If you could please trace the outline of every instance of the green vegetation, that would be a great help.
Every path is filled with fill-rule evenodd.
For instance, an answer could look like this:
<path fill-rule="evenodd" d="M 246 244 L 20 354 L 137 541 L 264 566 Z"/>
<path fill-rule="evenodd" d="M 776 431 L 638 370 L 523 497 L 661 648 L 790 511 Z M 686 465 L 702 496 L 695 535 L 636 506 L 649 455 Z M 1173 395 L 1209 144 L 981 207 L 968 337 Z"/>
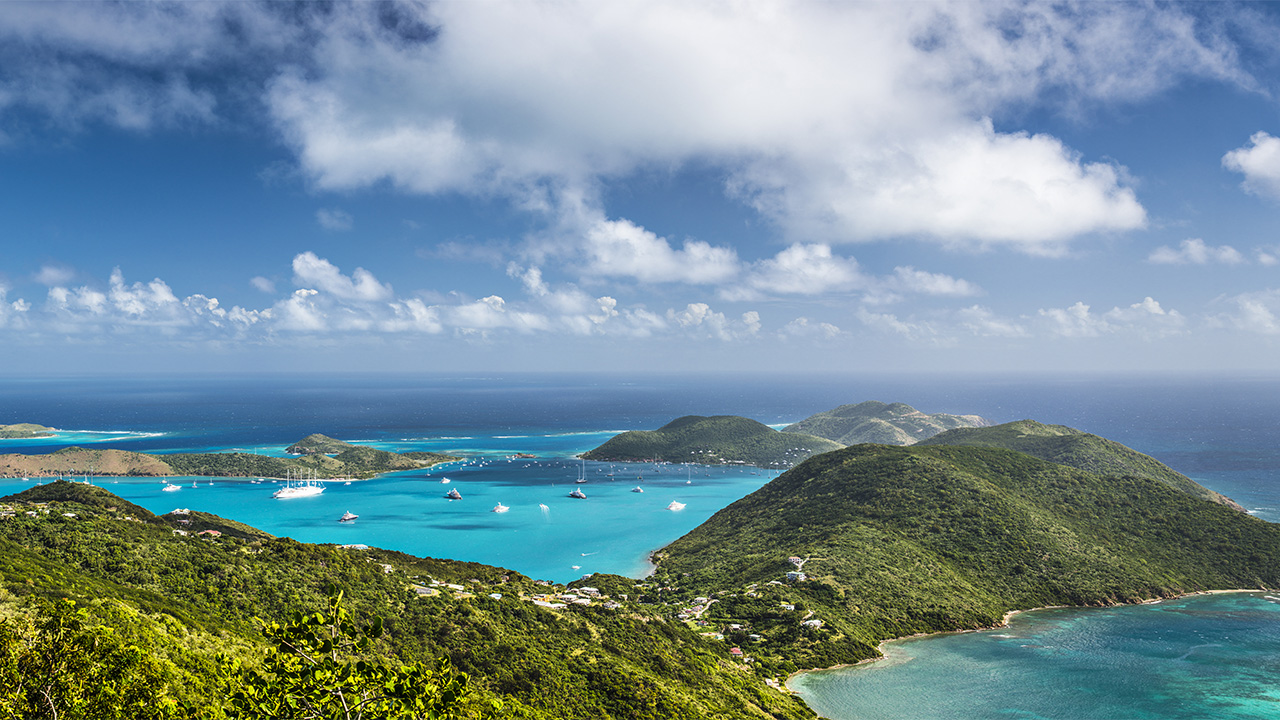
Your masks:
<path fill-rule="evenodd" d="M 20 423 L 18 424 L 0 425 L 0 439 L 26 439 L 52 437 L 55 433 L 54 428 L 36 424 L 28 423 Z"/>
<path fill-rule="evenodd" d="M 353 444 L 321 434 L 314 433 L 288 447 L 285 451 L 290 454 L 335 454 L 357 446 Z"/>
<path fill-rule="evenodd" d="M 192 453 L 148 454 L 111 449 L 99 450 L 71 447 L 42 455 L 0 454 L 0 476 L 68 476 L 83 475 L 149 477 L 181 476 L 236 477 L 262 477 L 315 476 L 319 478 L 367 478 L 381 473 L 415 469 L 460 459 L 454 456 L 428 452 L 396 453 L 334 440 L 321 435 L 312 435 L 289 448 L 324 446 L 299 457 L 285 458 L 247 453 Z"/>
<path fill-rule="evenodd" d="M 278 634 L 265 639 L 251 617 L 260 616 L 268 628 L 298 626 L 298 611 L 309 634 L 334 623 L 329 587 L 344 589 L 349 619 L 359 630 L 385 617 L 382 635 L 337 663 L 368 679 L 379 668 L 426 668 L 437 687 L 446 687 L 456 671 L 469 677 L 459 713 L 481 716 L 494 712 L 494 701 L 501 702 L 500 718 L 813 718 L 801 701 L 768 687 L 750 667 L 729 657 L 728 646 L 666 617 L 670 610 L 627 602 L 611 610 L 599 602 L 554 610 L 532 604 L 532 594 L 566 592 L 503 569 L 471 563 L 420 558 L 394 552 L 297 543 L 287 538 L 179 535 L 172 514 L 160 518 L 131 511 L 128 504 L 100 488 L 57 481 L 0 500 L 13 515 L 0 518 L 0 618 L 15 617 L 25 627 L 40 605 L 72 598 L 88 613 L 88 624 L 109 629 L 127 645 L 139 646 L 156 664 L 152 685 L 194 718 L 246 717 L 226 685 L 229 671 L 221 656 L 271 683 L 278 680 L 270 653 L 281 650 Z M 442 657 L 452 670 L 442 671 Z"/>
<path fill-rule="evenodd" d="M 1224 496 L 1200 485 L 1156 460 L 1116 442 L 1061 425 L 1046 425 L 1030 420 L 1023 420 L 990 427 L 954 430 L 937 435 L 921 444 L 934 445 L 997 447 L 1018 451 L 1047 461 L 1103 475 L 1134 475 L 1151 479 L 1188 494 L 1227 505 L 1243 512 L 1242 507 Z"/>
<path fill-rule="evenodd" d="M 691 462 L 703 464 L 746 464 L 770 468 L 787 468 L 813 455 L 838 449 L 840 444 L 809 435 L 776 431 L 756 421 L 736 416 L 684 416 L 671 422 L 655 431 L 628 431 L 617 436 L 581 456 L 588 460 Z"/>
<path fill-rule="evenodd" d="M 988 421 L 975 415 L 925 414 L 904 403 L 886 403 L 875 401 L 868 401 L 856 404 L 846 404 L 829 411 L 816 414 L 784 428 L 784 432 L 805 433 L 828 439 L 846 446 L 865 443 L 896 445 L 910 445 L 941 432 L 958 428 L 981 427 L 988 425 Z"/>
<path fill-rule="evenodd" d="M 667 595 L 688 602 L 695 596 L 721 598 L 701 615 L 722 627 L 732 622 L 762 639 L 750 649 L 761 667 L 778 671 L 845 663 L 876 656 L 880 641 L 905 635 L 996 625 L 1009 610 L 1055 605 L 1091 605 L 1133 601 L 1207 589 L 1275 587 L 1280 584 L 1280 527 L 1138 476 L 1101 476 L 999 448 L 916 445 L 908 448 L 860 445 L 813 458 L 725 509 L 654 557 L 660 566 L 653 583 L 674 588 Z M 800 557 L 807 580 L 787 582 L 786 572 L 798 569 L 787 557 Z"/>

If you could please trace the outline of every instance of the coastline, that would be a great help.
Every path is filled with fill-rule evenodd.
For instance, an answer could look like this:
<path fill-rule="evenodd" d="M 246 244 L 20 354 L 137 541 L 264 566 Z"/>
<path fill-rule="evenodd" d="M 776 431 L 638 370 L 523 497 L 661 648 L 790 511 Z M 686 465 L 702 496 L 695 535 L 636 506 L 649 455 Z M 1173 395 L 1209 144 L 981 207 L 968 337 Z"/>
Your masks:
<path fill-rule="evenodd" d="M 1257 588 L 1236 588 L 1193 591 L 1162 597 L 1151 598 L 1131 603 L 1114 603 L 1106 605 L 1056 605 L 1006 611 L 1000 623 L 986 627 L 943 631 L 928 633 L 917 633 L 883 640 L 875 647 L 880 656 L 868 658 L 852 663 L 839 664 L 827 667 L 798 670 L 788 675 L 781 685 L 789 692 L 799 694 L 791 685 L 792 681 L 806 674 L 846 669 L 873 663 L 887 659 L 883 648 L 888 644 L 905 640 L 947 635 L 988 631 L 1008 627 L 1011 619 L 1020 614 L 1052 609 L 1093 609 L 1112 608 L 1128 605 L 1145 605 L 1192 596 L 1237 593 L 1250 593 L 1265 592 L 1269 590 Z"/>

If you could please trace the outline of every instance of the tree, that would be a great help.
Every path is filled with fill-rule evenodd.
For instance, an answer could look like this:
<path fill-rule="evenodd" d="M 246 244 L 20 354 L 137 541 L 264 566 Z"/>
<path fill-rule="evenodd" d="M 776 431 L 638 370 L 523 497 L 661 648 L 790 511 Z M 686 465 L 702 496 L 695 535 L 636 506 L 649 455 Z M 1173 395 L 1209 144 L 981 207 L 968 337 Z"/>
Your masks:
<path fill-rule="evenodd" d="M 0 620 L 0 718 L 72 720 L 166 720 L 177 716 L 177 703 L 168 694 L 169 680 L 163 666 L 139 646 L 124 643 L 110 628 L 88 626 L 88 612 L 69 599 L 43 606 L 29 625 L 17 620 Z"/>
<path fill-rule="evenodd" d="M 226 661 L 229 709 L 226 715 L 234 720 L 270 718 L 274 720 L 448 720 L 467 717 L 468 675 L 452 670 L 447 658 L 440 659 L 432 669 L 421 663 L 392 665 L 367 655 L 371 644 L 383 634 L 381 617 L 360 628 L 341 604 L 342 592 L 330 596 L 328 610 L 309 614 L 295 613 L 289 625 L 263 624 L 262 631 L 271 645 L 260 668 L 245 668 L 236 661 Z"/>

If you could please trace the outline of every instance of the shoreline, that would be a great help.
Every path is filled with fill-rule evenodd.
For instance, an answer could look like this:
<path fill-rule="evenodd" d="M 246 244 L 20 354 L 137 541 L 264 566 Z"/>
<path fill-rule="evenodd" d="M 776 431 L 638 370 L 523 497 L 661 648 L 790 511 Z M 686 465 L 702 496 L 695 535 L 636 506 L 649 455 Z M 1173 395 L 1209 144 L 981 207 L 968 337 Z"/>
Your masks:
<path fill-rule="evenodd" d="M 853 663 L 846 663 L 820 668 L 810 668 L 796 671 L 788 675 L 781 685 L 788 693 L 799 694 L 790 684 L 793 680 L 805 674 L 846 669 L 873 663 L 887 659 L 883 648 L 888 644 L 905 640 L 928 638 L 936 636 L 987 631 L 1008 627 L 1011 619 L 1020 614 L 1052 609 L 1093 609 L 1114 608 L 1129 605 L 1146 605 L 1193 596 L 1235 593 L 1249 593 L 1266 592 L 1270 590 L 1255 588 L 1236 588 L 1193 591 L 1169 596 L 1152 598 L 1130 603 L 1114 603 L 1106 605 L 1058 605 L 1012 610 L 1005 612 L 1000 623 L 988 627 L 940 631 L 927 633 L 919 633 L 882 640 L 876 646 L 879 657 L 866 658 Z"/>

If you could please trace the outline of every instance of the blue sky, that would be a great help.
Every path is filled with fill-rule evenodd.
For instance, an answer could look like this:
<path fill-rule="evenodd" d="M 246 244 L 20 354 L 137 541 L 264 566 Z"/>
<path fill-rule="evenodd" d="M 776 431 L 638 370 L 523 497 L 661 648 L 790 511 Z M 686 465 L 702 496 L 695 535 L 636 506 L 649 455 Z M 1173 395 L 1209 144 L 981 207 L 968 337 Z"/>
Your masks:
<path fill-rule="evenodd" d="M 477 3 L 3 3 L 0 12 L 0 361 L 10 373 L 295 370 L 715 370 L 1272 372 L 1280 326 L 1280 11 L 1270 4 L 1033 3 L 493 2 Z"/>

